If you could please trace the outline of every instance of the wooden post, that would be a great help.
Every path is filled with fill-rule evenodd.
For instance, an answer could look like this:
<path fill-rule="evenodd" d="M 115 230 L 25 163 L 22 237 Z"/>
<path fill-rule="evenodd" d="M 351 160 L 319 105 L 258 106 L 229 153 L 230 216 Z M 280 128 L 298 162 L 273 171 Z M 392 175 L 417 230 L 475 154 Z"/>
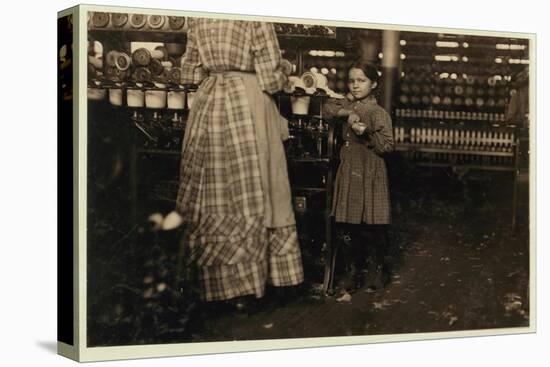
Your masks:
<path fill-rule="evenodd" d="M 401 53 L 400 48 L 400 31 L 384 30 L 382 34 L 382 50 L 383 56 L 381 64 L 382 64 L 382 75 L 380 87 L 382 91 L 382 97 L 380 103 L 389 114 L 392 110 L 392 105 L 395 86 L 398 79 L 398 73 Z"/>

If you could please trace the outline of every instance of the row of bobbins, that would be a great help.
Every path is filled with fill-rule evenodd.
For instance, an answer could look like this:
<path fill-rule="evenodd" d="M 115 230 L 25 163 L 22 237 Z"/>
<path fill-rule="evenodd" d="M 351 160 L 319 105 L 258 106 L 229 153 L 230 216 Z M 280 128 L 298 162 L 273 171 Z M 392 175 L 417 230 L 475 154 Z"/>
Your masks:
<path fill-rule="evenodd" d="M 102 29 L 133 30 L 170 31 L 184 31 L 186 23 L 185 18 L 186 17 L 153 15 L 118 13 L 92 12 L 94 13 L 88 13 L 88 25 L 93 29 Z"/>
<path fill-rule="evenodd" d="M 407 136 L 405 127 L 396 126 L 394 129 L 394 138 L 397 143 L 407 143 L 428 145 L 433 147 L 452 148 L 463 150 L 478 150 L 502 152 L 512 152 L 515 141 L 515 135 L 512 131 L 486 130 L 454 129 L 450 128 L 425 128 L 413 127 Z"/>
<path fill-rule="evenodd" d="M 171 90 L 156 88 L 149 88 L 141 83 L 136 83 L 130 86 L 122 85 L 114 85 L 97 87 L 91 86 L 88 87 L 88 99 L 97 101 L 106 99 L 108 93 L 108 98 L 110 103 L 115 106 L 123 106 L 123 90 L 126 90 L 126 107 L 140 108 L 144 107 L 152 109 L 162 109 L 166 108 L 176 110 L 190 109 L 193 104 L 195 93 L 194 91 Z"/>

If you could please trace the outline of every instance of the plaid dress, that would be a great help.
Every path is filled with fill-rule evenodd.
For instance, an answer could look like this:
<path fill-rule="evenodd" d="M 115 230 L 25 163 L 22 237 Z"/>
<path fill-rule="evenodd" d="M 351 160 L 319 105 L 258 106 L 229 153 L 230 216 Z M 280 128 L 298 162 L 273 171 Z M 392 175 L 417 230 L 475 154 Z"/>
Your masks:
<path fill-rule="evenodd" d="M 272 25 L 268 23 L 195 18 L 189 20 L 188 37 L 185 56 L 182 61 L 182 83 L 200 83 L 189 117 L 183 143 L 177 208 L 188 225 L 186 238 L 190 251 L 189 262 L 198 265 L 200 286 L 203 298 L 208 301 L 229 299 L 244 295 L 264 296 L 266 281 L 276 286 L 294 285 L 304 281 L 300 250 L 296 231 L 285 158 L 280 135 L 275 138 L 274 125 L 279 129 L 280 117 L 272 99 L 265 92 L 272 93 L 281 89 L 286 79 L 280 68 L 281 57 L 277 39 Z"/>
<path fill-rule="evenodd" d="M 353 110 L 367 126 L 366 130 L 360 137 L 345 123 L 342 130 L 343 143 L 340 153 L 340 162 L 335 181 L 332 213 L 335 217 L 336 222 L 355 224 L 391 224 L 389 189 L 386 167 L 382 154 L 393 150 L 394 141 L 393 140 L 391 119 L 386 111 L 378 105 L 374 97 L 368 97 L 362 100 L 352 102 L 348 100 L 331 100 L 327 103 L 324 111 L 329 117 L 333 117 L 342 109 Z"/>

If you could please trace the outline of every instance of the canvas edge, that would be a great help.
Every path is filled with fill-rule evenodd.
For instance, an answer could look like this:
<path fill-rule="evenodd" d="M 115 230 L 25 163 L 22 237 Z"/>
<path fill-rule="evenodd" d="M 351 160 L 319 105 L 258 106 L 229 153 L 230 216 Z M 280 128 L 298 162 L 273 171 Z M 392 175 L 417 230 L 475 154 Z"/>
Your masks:
<path fill-rule="evenodd" d="M 87 39 L 86 13 L 90 11 L 124 12 L 133 13 L 146 12 L 150 14 L 202 17 L 285 22 L 300 22 L 304 24 L 315 24 L 336 26 L 422 32 L 442 32 L 450 34 L 497 37 L 524 38 L 536 45 L 536 33 L 528 33 L 433 27 L 312 19 L 202 12 L 177 10 L 80 4 L 72 8 L 59 12 L 58 15 L 73 8 L 78 14 L 75 31 L 79 40 L 76 45 L 79 52 L 75 52 L 75 64 L 81 72 L 75 77 L 75 109 L 77 130 L 76 135 L 78 151 L 78 187 L 78 226 L 76 232 L 79 238 L 76 248 L 77 276 L 75 280 L 78 284 L 77 311 L 75 315 L 75 324 L 78 329 L 75 334 L 75 344 L 78 348 L 77 360 L 83 362 L 183 356 L 241 352 L 278 350 L 380 343 L 429 340 L 455 338 L 536 333 L 536 304 L 535 211 L 535 190 L 535 172 L 529 171 L 530 189 L 530 316 L 530 323 L 528 327 L 490 329 L 427 333 L 374 335 L 369 336 L 331 337 L 243 341 L 141 345 L 104 347 L 87 347 L 86 342 L 86 181 L 86 149 L 87 129 L 86 82 L 86 50 L 81 46 Z M 530 104 L 535 112 L 535 79 L 530 77 Z M 530 134 L 530 148 L 534 143 L 534 131 L 537 125 L 533 122 Z M 535 167 L 535 154 L 530 156 L 530 167 Z M 530 58 L 536 55 L 535 48 L 530 47 Z M 535 61 L 529 65 L 530 72 L 534 73 Z M 531 112 L 534 121 L 537 113 Z"/>

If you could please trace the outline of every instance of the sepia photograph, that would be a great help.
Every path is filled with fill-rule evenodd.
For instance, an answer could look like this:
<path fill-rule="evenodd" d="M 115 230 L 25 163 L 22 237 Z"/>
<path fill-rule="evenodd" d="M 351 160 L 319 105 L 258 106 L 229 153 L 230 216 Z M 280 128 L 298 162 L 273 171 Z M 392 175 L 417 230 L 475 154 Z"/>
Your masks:
<path fill-rule="evenodd" d="M 78 138 L 65 147 L 64 166 L 71 170 L 58 185 L 82 200 L 63 209 L 79 214 L 74 232 L 64 234 L 67 247 L 75 236 L 83 241 L 57 259 L 71 265 L 75 255 L 84 260 L 77 293 L 71 287 L 73 268 L 60 266 L 66 277 L 60 280 L 58 333 L 59 342 L 93 348 L 180 344 L 205 346 L 198 353 L 185 350 L 178 354 L 207 353 L 212 342 L 286 341 L 289 349 L 295 340 L 328 345 L 375 342 L 388 335 L 413 340 L 415 334 L 447 337 L 534 332 L 531 225 L 532 112 L 535 34 L 291 19 L 109 7 L 82 6 L 74 13 L 58 17 L 58 121 L 74 126 L 68 135 Z M 84 181 L 73 187 L 74 177 L 84 168 Z M 83 316 L 72 308 L 78 297 Z M 84 337 L 72 334 L 83 327 Z M 258 350 L 245 344 L 241 350 Z"/>

